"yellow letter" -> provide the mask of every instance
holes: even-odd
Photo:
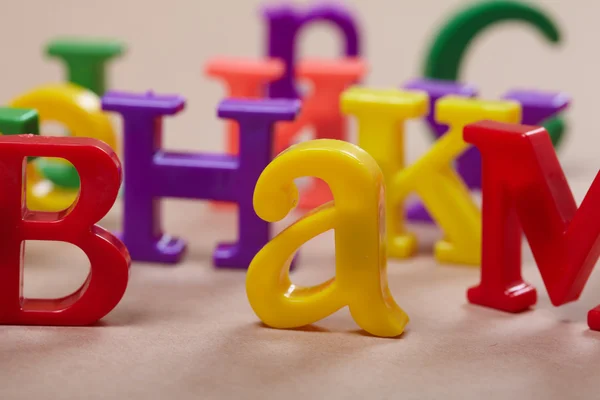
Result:
[[[116,137],[109,118],[102,112],[100,100],[93,92],[71,84],[59,84],[40,87],[12,101],[11,106],[17,108],[34,109],[38,111],[40,122],[53,121],[64,124],[72,135],[96,138],[103,141],[113,148],[116,148]],[[78,194],[78,189],[65,189],[54,186],[50,181],[43,179],[35,167],[35,163],[29,163],[28,170],[27,198],[29,208],[42,211],[60,211],[69,207],[74,201]]]
[[[415,107],[414,103],[406,102],[407,97],[416,93],[396,91],[378,91],[370,89],[350,88],[342,97],[343,112],[355,114],[359,124],[359,145],[375,158],[384,171],[388,192],[386,201],[388,214],[393,215],[393,219],[388,219],[388,254],[393,257],[404,258],[414,254],[418,243],[414,235],[406,231],[402,210],[407,196],[413,192],[417,193],[432,216],[444,233],[444,239],[435,245],[435,256],[439,261],[475,265],[479,265],[481,258],[481,214],[466,186],[454,171],[451,163],[468,148],[462,137],[463,126],[484,119],[516,123],[520,122],[520,106],[514,101],[486,101],[450,96],[440,99],[436,105],[436,121],[449,125],[449,131],[433,145],[427,153],[411,166],[404,168],[403,157],[397,153],[403,150],[402,123]],[[389,112],[390,104],[397,104],[396,118]],[[388,109],[387,125],[382,125],[383,116]]]
[[[416,91],[412,92],[396,90],[381,90],[356,87],[349,89],[342,95],[341,102],[342,112],[355,115],[358,123],[358,145],[373,157],[383,171],[386,187],[389,188],[396,174],[404,168],[404,124],[406,120],[423,117],[428,114],[428,98],[426,93]],[[386,193],[386,223],[388,255],[395,257],[404,258],[410,256],[415,246],[413,238],[399,235],[403,230],[403,211],[398,204],[392,205],[392,192],[388,189]],[[413,240],[409,243],[403,243],[407,240]]]
[[[409,318],[395,302],[388,288],[384,234],[385,219],[384,186],[382,172],[371,156],[353,144],[330,139],[321,139],[298,144],[281,153],[264,170],[257,183],[253,200],[256,213],[263,219],[272,222],[283,219],[297,204],[298,194],[294,179],[307,176],[320,178],[328,184],[335,200],[315,209],[275,237],[258,252],[248,269],[246,285],[248,299],[253,310],[264,323],[274,328],[292,328],[314,323],[347,305],[354,319],[361,328],[376,336],[391,337],[401,335]],[[336,277],[314,287],[299,287],[290,282],[289,267],[294,254],[300,246],[312,238],[331,229],[335,231]]]

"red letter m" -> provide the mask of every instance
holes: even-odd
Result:
[[[480,149],[483,161],[483,211],[481,281],[479,285],[468,290],[468,299],[472,303],[510,312],[520,312],[536,303],[536,289],[522,280],[521,273],[521,228],[526,235],[553,306],[558,306],[578,299],[600,254],[600,173],[595,179],[578,209],[547,132],[542,128],[485,121],[464,127],[464,139]],[[600,330],[600,306],[588,313],[588,326],[594,330]]]

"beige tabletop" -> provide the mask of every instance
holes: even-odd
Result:
[[[74,328],[0,326],[0,399],[364,399],[597,399],[599,390],[600,334],[587,329],[586,312],[600,302],[598,273],[593,274],[580,302],[553,308],[528,249],[524,245],[525,277],[538,288],[539,302],[533,311],[513,315],[467,304],[465,291],[478,282],[478,268],[440,266],[431,256],[431,247],[441,233],[430,227],[414,227],[421,239],[421,254],[410,261],[389,261],[389,284],[398,303],[412,319],[401,339],[376,339],[359,330],[345,309],[312,326],[291,331],[269,329],[258,322],[245,297],[244,272],[213,269],[210,257],[216,242],[235,238],[235,214],[217,211],[201,202],[166,200],[164,229],[189,239],[189,251],[183,263],[173,266],[133,263],[129,288],[122,302],[96,327]],[[128,43],[129,53],[111,66],[110,87],[123,90],[182,94],[188,98],[188,110],[164,124],[167,148],[218,151],[223,148],[223,123],[215,118],[215,105],[224,96],[221,84],[203,77],[203,64],[213,56],[261,57],[265,35],[257,0],[193,1],[89,0],[13,1],[4,9],[0,32],[5,44],[0,99],[4,103],[43,83],[62,81],[62,66],[42,56],[43,43],[58,35],[114,36]],[[558,22],[564,35],[561,46],[551,46],[527,25],[511,24],[496,27],[475,41],[463,70],[464,79],[479,86],[484,97],[495,98],[510,88],[525,87],[565,91],[575,97],[568,115],[571,132],[558,154],[579,202],[598,169],[597,87],[600,59],[597,48],[599,1],[548,0],[539,2]],[[419,75],[424,49],[435,29],[448,14],[466,2],[454,0],[424,0],[412,2],[392,0],[346,1],[360,16],[366,54],[371,70],[365,84],[389,88]],[[87,272],[87,260],[80,250],[61,243],[28,243],[25,266],[25,296],[63,296],[79,286]],[[314,284],[334,274],[333,237],[329,232],[303,246],[301,262],[292,279],[301,284]],[[338,39],[326,29],[318,27],[302,35],[302,55],[329,57],[337,54]],[[428,147],[422,124],[410,123],[408,130],[408,159],[413,160]],[[108,228],[118,230],[122,216],[120,203],[101,223]],[[289,220],[275,225],[279,231]]]

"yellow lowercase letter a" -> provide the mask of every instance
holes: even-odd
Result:
[[[387,264],[385,244],[385,192],[382,172],[371,156],[357,146],[346,142],[328,139],[321,139],[302,143],[291,147],[276,157],[265,169],[258,180],[253,199],[256,213],[265,220],[273,222],[283,219],[297,204],[298,192],[293,179],[309,176],[320,178],[328,184],[335,200],[315,209],[277,235],[257,253],[247,272],[246,287],[248,299],[255,313],[265,324],[275,328],[293,328],[313,323],[348,305],[355,322],[363,329],[376,336],[391,337],[401,335],[409,318],[393,299],[387,284]],[[335,236],[336,277],[313,287],[301,287],[292,283],[289,276],[289,266],[294,255],[301,245],[318,235],[333,228]]]

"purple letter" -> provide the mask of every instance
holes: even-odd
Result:
[[[340,5],[330,4],[312,5],[308,10],[299,10],[289,5],[281,5],[266,7],[263,13],[267,20],[268,26],[268,57],[280,59],[284,62],[285,71],[282,77],[269,85],[269,98],[285,98],[298,99],[299,95],[294,84],[295,76],[295,60],[297,39],[302,28],[311,22],[324,21],[332,24],[340,30],[346,43],[345,57],[354,57],[359,55],[359,36],[357,24],[354,18],[348,10]]]
[[[272,127],[275,122],[293,120],[299,109],[299,102],[292,100],[225,100],[218,107],[219,117],[237,121],[240,128],[240,156],[166,152],[162,150],[162,117],[183,111],[185,100],[179,96],[145,95],[109,92],[102,99],[103,110],[119,112],[123,118],[124,140],[124,170],[125,174],[123,231],[121,237],[128,248],[133,260],[152,262],[174,263],[180,260],[187,244],[181,239],[162,232],[159,199],[163,197],[212,200],[234,202],[239,205],[239,240],[232,244],[220,244],[212,256],[217,267],[247,268],[253,257],[269,240],[269,225],[255,214],[252,203],[254,187],[259,175],[271,160],[272,142]]]

